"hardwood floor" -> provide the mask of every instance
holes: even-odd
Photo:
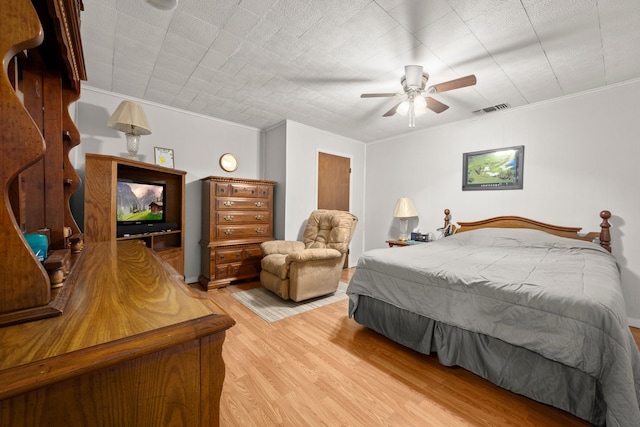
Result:
[[[586,426],[590,424],[564,412],[502,389],[461,368],[441,366],[436,356],[426,356],[399,345],[359,325],[347,316],[348,300],[342,301],[273,323],[269,324],[234,299],[231,293],[259,286],[257,282],[235,285],[209,292],[208,296],[225,309],[237,322],[227,333],[223,349],[226,371],[220,410],[220,424],[227,427],[274,426],[435,426]],[[348,282],[355,269],[344,270],[342,279]],[[640,330],[635,329],[634,334],[636,342],[640,342]]]

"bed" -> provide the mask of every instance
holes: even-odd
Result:
[[[511,216],[472,222],[460,222],[456,233],[436,241],[403,247],[369,250],[360,258],[347,290],[349,298],[349,316],[359,323],[399,343],[424,354],[436,353],[441,364],[460,366],[506,389],[564,410],[595,425],[620,426],[640,426],[640,354],[629,329],[616,261],[610,253],[609,211],[602,211],[601,232],[580,234],[580,228],[555,226],[524,218]],[[445,211],[445,230],[450,231],[449,212]]]

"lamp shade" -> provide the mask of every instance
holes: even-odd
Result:
[[[127,134],[138,135],[147,135],[152,133],[145,114],[142,108],[138,103],[131,101],[122,101],[109,119],[108,126],[112,128]]]
[[[410,198],[403,197],[398,199],[394,211],[393,216],[399,218],[405,218],[417,216],[417,212]]]

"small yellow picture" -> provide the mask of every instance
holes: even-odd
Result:
[[[155,147],[155,164],[159,166],[174,168],[174,154],[173,149],[163,148],[159,147]]]

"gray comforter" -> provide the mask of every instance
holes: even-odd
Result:
[[[402,248],[388,248],[368,251],[360,259],[347,291],[351,302],[350,317],[357,308],[359,295],[366,295],[423,316],[473,332],[489,335],[514,345],[526,348],[554,361],[580,370],[599,380],[607,407],[607,426],[640,426],[640,355],[629,329],[620,284],[620,276],[614,257],[596,244],[553,236],[540,231],[520,229],[483,229],[458,234],[435,242],[418,244]]]

